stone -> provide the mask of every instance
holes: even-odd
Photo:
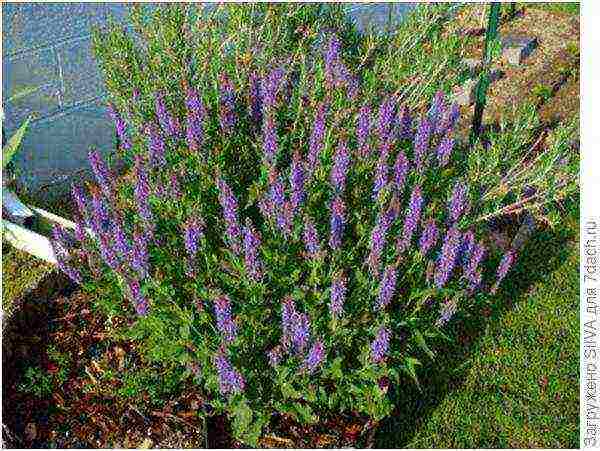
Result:
[[[520,65],[532,52],[538,45],[537,38],[519,35],[508,35],[501,38],[503,53],[503,57],[509,64],[516,65]]]
[[[475,79],[469,79],[454,93],[454,101],[458,104],[463,106],[466,105],[471,105],[475,102],[477,83],[479,82]]]

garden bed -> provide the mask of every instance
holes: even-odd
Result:
[[[49,286],[25,295],[6,327],[3,348],[3,404],[5,427],[3,431],[6,445],[27,447],[150,447],[173,448],[235,447],[242,446],[231,438],[229,422],[222,416],[204,417],[206,395],[193,382],[179,387],[179,395],[166,398],[159,393],[147,393],[144,380],[131,380],[125,383],[120,374],[135,369],[150,378],[160,377],[151,369],[140,367],[141,362],[133,342],[113,338],[111,321],[92,307],[93,299],[53,273]],[[408,424],[395,440],[402,445],[408,443],[416,425],[458,382],[448,380],[445,389],[423,410],[420,394],[413,388],[399,395],[404,398],[403,407],[381,425],[373,423],[358,415],[341,415],[322,420],[315,426],[301,426],[289,417],[276,415],[259,442],[262,447],[366,447],[387,441],[381,437],[389,427],[398,429],[394,422],[406,420]],[[449,372],[458,367],[486,326],[488,317],[495,318],[508,308],[514,296],[522,294],[543,275],[537,273],[524,277],[525,268],[518,266],[517,273],[524,276],[519,281],[519,292],[503,292],[491,307],[482,305],[461,315],[478,321],[456,327],[451,334],[460,340],[460,348],[454,350],[457,357],[449,359]],[[491,244],[505,250],[516,233],[521,217],[494,225]],[[574,76],[570,76],[541,107],[542,111],[549,109],[566,95],[573,95],[576,84]],[[528,84],[519,87],[509,102],[499,101],[495,90],[487,100],[502,113],[513,106],[520,93],[532,87]],[[558,113],[561,121],[577,113],[574,102],[568,110]],[[526,251],[543,260],[548,256],[542,251],[536,253],[538,243]],[[424,373],[436,373],[435,364],[424,367]],[[440,354],[453,349],[438,342]],[[420,415],[407,415],[407,406],[412,406]],[[553,235],[546,232],[545,239],[556,240]],[[414,383],[407,377],[404,387]],[[427,385],[429,380],[425,377],[420,383]]]

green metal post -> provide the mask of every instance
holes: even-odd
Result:
[[[476,96],[475,109],[472,124],[471,139],[471,143],[474,143],[480,133],[484,108],[485,106],[487,89],[490,83],[490,66],[492,55],[492,42],[496,39],[498,28],[500,8],[500,2],[492,2],[490,9],[488,20],[488,24],[486,32],[484,48],[482,59],[483,67],[476,90]]]

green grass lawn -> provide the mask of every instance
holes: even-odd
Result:
[[[405,407],[395,417],[383,424],[379,431],[377,447],[441,448],[531,448],[535,447],[576,448],[579,442],[579,214],[573,210],[560,230],[544,230],[524,249],[518,264],[495,304],[474,313],[471,318],[457,318],[450,328],[454,341],[438,352],[437,360],[422,370],[422,393],[407,386],[400,405]]]

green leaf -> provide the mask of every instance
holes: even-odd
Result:
[[[305,424],[310,423],[315,423],[317,420],[317,418],[310,407],[308,405],[297,403],[293,403],[293,407],[301,423]]]
[[[420,361],[418,359],[410,357],[407,357],[405,360],[406,367],[405,365],[406,370],[415,382],[420,391],[421,388],[416,374],[416,366],[418,365],[422,365]]]
[[[7,144],[3,149],[2,154],[2,168],[4,169],[11,160],[14,155],[18,149],[29,124],[31,118],[27,118],[26,120],[13,135],[10,139]]]
[[[414,333],[414,337],[417,344],[433,361],[435,357],[435,356],[434,352],[428,347],[422,334],[417,330],[415,330]]]
[[[7,99],[7,102],[14,102],[34,92],[39,88],[35,87],[30,87],[26,86],[26,87],[17,88],[13,94]]]

